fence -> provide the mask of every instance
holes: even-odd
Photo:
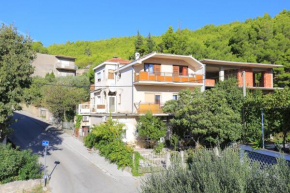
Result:
[[[181,163],[185,169],[186,168],[189,155],[189,151],[181,151],[179,152],[175,151],[162,152],[158,154],[151,152],[153,153],[144,154],[142,155],[144,159],[139,161],[139,173],[149,173],[161,171],[168,169],[174,163]],[[238,148],[233,148],[233,151],[240,153],[241,159],[246,153],[251,162],[251,163],[258,162],[261,167],[272,165],[277,163],[277,158],[284,158],[288,162],[290,167],[290,155],[284,155],[277,152],[270,151],[266,150],[255,150],[247,146],[242,145]],[[213,149],[193,149],[191,153],[198,153],[202,154],[205,151],[216,151]]]

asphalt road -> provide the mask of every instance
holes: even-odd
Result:
[[[58,130],[49,126],[48,124],[37,119],[19,113],[15,113],[13,117],[19,120],[11,126],[15,130],[11,139],[16,145],[23,149],[30,149],[35,153],[40,155],[40,162],[44,164],[44,149],[41,144],[42,140],[49,140],[50,144],[47,157],[47,173],[52,175],[49,183],[49,187],[53,193],[91,193],[101,192],[99,193],[115,192],[122,193],[137,192],[137,189],[131,184],[125,184],[118,181],[106,174],[90,162],[81,156],[63,142],[63,134]]]

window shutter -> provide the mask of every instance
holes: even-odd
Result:
[[[179,74],[179,66],[173,65],[173,76],[178,76]]]
[[[161,65],[159,64],[154,64],[154,74],[158,76],[160,76],[161,72],[160,74],[161,70]]]

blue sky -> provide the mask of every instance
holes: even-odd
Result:
[[[138,29],[142,35],[147,36],[150,31],[152,35],[160,35],[166,31],[169,26],[173,26],[176,31],[180,23],[182,29],[186,28],[194,30],[202,27],[207,24],[216,24],[214,25],[226,24],[235,21],[243,21],[249,18],[254,18],[258,16],[263,16],[266,12],[274,16],[284,9],[290,10],[290,0],[145,0],[141,1],[133,0],[101,0],[81,0],[32,0],[20,1],[10,0],[8,1],[2,0],[0,7],[0,22],[7,24],[14,23],[18,30],[25,33],[29,33],[34,40],[42,41],[46,47],[54,43],[65,43],[66,41],[89,40],[98,40],[116,37],[129,36],[136,35]]]

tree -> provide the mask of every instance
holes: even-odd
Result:
[[[9,117],[12,116],[15,110],[20,110],[21,108],[19,104],[23,99],[22,97],[24,88],[28,88],[32,80],[30,76],[34,72],[34,68],[30,65],[31,61],[35,58],[35,53],[32,48],[32,41],[28,36],[24,37],[18,33],[16,28],[13,25],[7,26],[3,24],[0,30],[0,141],[7,134],[9,121]]]
[[[273,131],[277,133],[282,131],[283,137],[283,147],[285,150],[285,145],[286,141],[287,133],[290,132],[290,121],[289,117],[290,113],[290,88],[286,87],[285,89],[277,90],[273,93],[266,96],[265,98],[264,105],[266,109],[266,116]]]
[[[152,38],[150,33],[149,32],[146,42],[147,41],[148,54],[149,53],[153,53],[151,52],[156,51],[156,44],[154,40]]]
[[[162,35],[162,44],[163,52],[166,53],[174,54],[176,51],[175,52],[176,38],[176,34],[175,34],[173,29],[171,25],[168,30],[167,30],[165,34]]]
[[[215,87],[210,90],[207,90],[202,93],[199,89],[195,89],[192,91],[188,89],[180,91],[178,101],[177,99],[177,104],[172,102],[167,102],[163,108],[164,112],[174,112],[175,117],[171,121],[173,128],[173,132],[179,135],[180,138],[184,138],[184,134],[190,132],[197,147],[201,143],[207,146],[215,146],[219,144],[224,144],[231,141],[235,141],[241,138],[242,126],[241,116],[242,98],[242,92],[238,87],[235,80],[230,79],[226,81],[220,82]]]
[[[53,85],[47,85],[43,87],[42,92],[42,98],[43,96],[42,102],[43,106],[47,108],[54,116],[58,121],[72,120],[74,116],[74,112],[77,105],[83,101],[87,101],[89,97],[89,82],[88,77],[77,77],[70,76],[66,77],[61,77],[57,78]]]
[[[43,45],[41,41],[35,41],[37,42],[33,42],[32,47],[35,52],[39,53],[48,54],[48,49],[45,47]]]
[[[137,38],[135,42],[135,52],[141,53],[140,54],[140,56],[142,56],[146,53],[148,48],[146,46],[143,41],[143,37],[144,36],[140,35],[139,31],[137,31],[137,35],[136,39]]]
[[[144,116],[140,116],[137,127],[138,132],[139,136],[144,137],[149,137],[153,142],[154,143],[162,137],[163,137],[166,135],[167,127],[164,122],[157,117],[152,115],[152,113],[151,112],[147,112]]]

